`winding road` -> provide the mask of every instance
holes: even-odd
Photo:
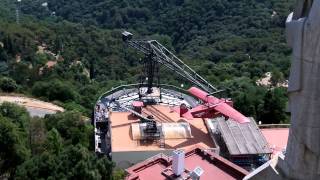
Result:
[[[7,102],[13,103],[21,106],[25,107],[29,113],[32,117],[38,116],[39,117],[43,117],[47,114],[54,114],[58,112],[63,112],[64,110],[63,108],[48,102],[46,102],[31,98],[19,96],[14,96],[6,95],[4,96],[0,96],[0,103]]]

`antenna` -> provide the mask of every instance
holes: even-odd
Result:
[[[19,24],[20,24],[20,14],[21,0],[17,0],[16,7],[16,23]]]

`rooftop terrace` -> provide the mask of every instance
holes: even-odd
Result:
[[[183,174],[184,178],[189,179],[190,172],[194,170],[197,166],[201,167],[204,171],[200,179],[207,180],[211,179],[232,180],[237,179],[241,179],[249,173],[247,171],[225,159],[211,152],[207,152],[199,146],[195,146],[185,152],[185,173]],[[167,156],[163,154],[158,154],[158,155],[146,160],[131,167],[126,170],[129,174],[126,178],[128,180],[149,179],[156,180],[175,179],[171,169],[172,163],[172,158]]]
[[[184,122],[188,122],[190,126],[191,132],[191,138],[171,139],[165,139],[164,149],[158,145],[153,143],[140,143],[139,140],[134,140],[131,134],[131,124],[138,123],[140,120],[136,117],[132,116],[131,112],[110,112],[110,127],[112,136],[111,137],[111,146],[113,152],[124,151],[147,151],[169,149],[186,149],[191,147],[195,145],[199,145],[207,149],[211,148],[215,148],[215,145],[210,137],[205,124],[205,119],[197,118],[188,121],[182,118],[167,105],[160,104],[158,105],[150,105],[142,108],[142,115],[147,116],[152,115],[157,123],[165,123]]]

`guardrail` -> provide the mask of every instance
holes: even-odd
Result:
[[[290,124],[262,124],[257,126],[261,129],[276,128],[290,128]]]
[[[96,104],[97,104],[99,100],[103,97],[111,94],[117,91],[125,89],[131,87],[137,87],[141,84],[138,83],[137,84],[133,84],[121,85],[111,89],[111,90],[108,91],[99,96],[99,97],[96,102]]]
[[[104,93],[100,96],[99,97],[96,101],[96,105],[97,104],[99,100],[103,97],[111,94],[118,91],[131,88],[137,88],[141,85],[147,85],[145,84],[135,83],[137,84],[131,84],[116,86],[118,87],[113,88],[110,90]],[[186,90],[173,85],[165,84],[160,84],[160,88],[162,87],[174,90],[181,93],[188,94],[190,94]]]

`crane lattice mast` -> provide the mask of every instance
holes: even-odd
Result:
[[[132,36],[133,36],[130,32],[124,31],[122,34],[124,41],[131,47],[136,49],[140,51],[145,55],[144,62],[144,73],[146,76],[148,81],[147,86],[150,94],[154,85],[154,78],[158,76],[157,74],[159,70],[159,64],[163,65],[178,74],[182,77],[186,79],[195,85],[209,93],[214,93],[219,91],[212,85],[206,80],[198,74],[191,68],[187,65],[180,59],[161,44],[155,40],[132,40]]]

